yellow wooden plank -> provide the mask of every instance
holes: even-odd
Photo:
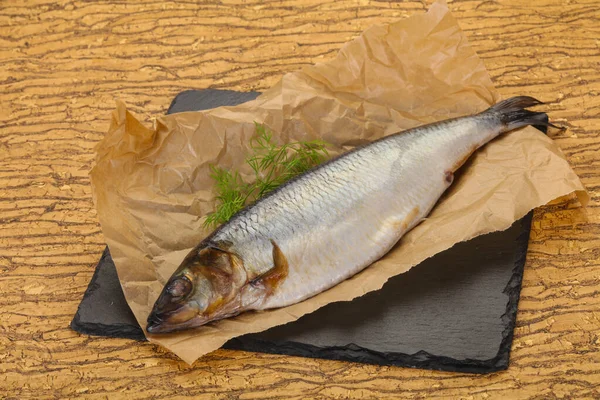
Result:
[[[172,98],[181,90],[206,87],[240,90],[263,90],[274,84],[282,74],[333,57],[342,44],[373,24],[391,22],[427,8],[425,2],[392,2],[361,0],[287,0],[277,1],[241,0],[172,2],[160,0],[83,2],[44,1],[0,2],[0,326],[0,397],[19,398],[141,398],[152,397],[244,399],[281,398],[463,398],[467,399],[582,398],[600,398],[600,113],[600,14],[596,0],[547,0],[453,1],[449,5],[504,96],[527,94],[547,101],[551,119],[570,128],[555,138],[593,197],[585,211],[574,202],[548,205],[535,213],[510,368],[504,372],[483,376],[407,369],[222,350],[213,353],[190,367],[154,345],[126,340],[89,337],[72,332],[68,326],[104,246],[93,205],[87,173],[93,159],[93,146],[104,136],[116,98],[122,100],[148,123],[165,112]]]

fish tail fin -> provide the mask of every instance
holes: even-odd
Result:
[[[492,106],[491,109],[500,112],[507,112],[520,110],[538,105],[544,104],[544,103],[532,97],[528,96],[516,96],[502,101]]]
[[[507,99],[496,104],[488,109],[499,115],[500,120],[505,127],[505,131],[510,131],[527,125],[542,126],[548,126],[563,130],[566,128],[556,126],[549,122],[546,113],[529,111],[525,109],[536,105],[544,104],[544,103],[532,97],[526,96],[518,96]]]

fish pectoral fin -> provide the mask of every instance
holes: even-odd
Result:
[[[271,269],[252,280],[251,283],[254,286],[263,286],[267,291],[270,294],[283,282],[288,275],[289,271],[289,267],[287,259],[275,241],[271,240],[273,247],[272,253],[274,265]]]

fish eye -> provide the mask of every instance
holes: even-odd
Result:
[[[183,297],[187,295],[191,292],[192,288],[192,284],[190,280],[186,276],[178,277],[169,283],[167,287],[167,292],[175,299]]]

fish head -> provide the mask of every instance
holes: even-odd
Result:
[[[165,333],[198,327],[212,321],[235,315],[242,311],[241,307],[240,290],[246,283],[246,275],[242,260],[234,254],[216,247],[205,247],[192,250],[167,282],[157,300],[148,318],[146,330],[150,333]]]

